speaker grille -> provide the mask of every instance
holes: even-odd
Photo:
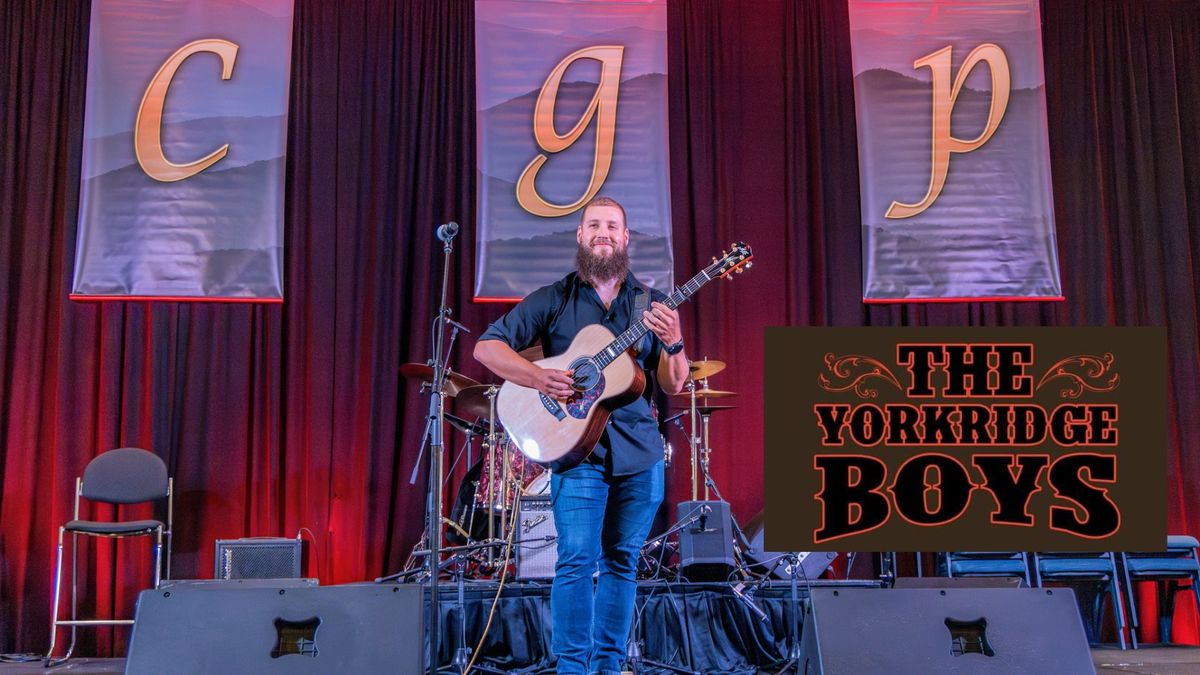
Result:
[[[214,563],[214,579],[272,579],[299,578],[301,574],[301,541],[287,538],[243,538],[245,539],[216,540]]]
[[[521,542],[516,548],[516,576],[517,580],[542,579],[549,579],[554,577],[557,558],[557,531],[550,496],[524,496],[520,498],[518,514],[518,530],[515,534],[517,540]]]

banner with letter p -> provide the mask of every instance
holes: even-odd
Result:
[[[1037,0],[983,0],[967,3],[938,0],[849,0],[859,150],[864,262],[864,301],[891,302],[922,300],[1061,300],[1051,189],[1039,8]]]

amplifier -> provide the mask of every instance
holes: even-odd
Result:
[[[214,579],[280,579],[301,577],[302,563],[302,541],[298,539],[267,537],[220,539],[215,542]]]
[[[517,530],[514,534],[516,544],[516,580],[542,579],[549,579],[554,577],[557,558],[557,534],[550,495],[523,495],[520,499],[517,515]]]
[[[690,581],[726,581],[735,566],[730,506],[726,501],[711,500],[707,501],[684,501],[677,505],[678,521],[689,523],[679,532],[680,572]]]

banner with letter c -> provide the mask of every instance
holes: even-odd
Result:
[[[539,287],[555,281],[574,268],[579,211],[593,196],[611,196],[624,206],[630,231],[631,268],[644,283],[667,292],[673,286],[668,156],[665,0],[476,0],[477,244],[475,298],[482,301],[518,300]]]
[[[293,0],[93,0],[91,19],[79,219],[72,299],[282,300],[284,160],[290,75]]]
[[[864,301],[869,302],[980,300],[1061,300],[1050,175],[1039,6],[1037,0],[983,0],[967,3],[944,0],[849,0],[859,148],[864,268]]]

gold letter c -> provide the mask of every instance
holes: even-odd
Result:
[[[188,57],[199,52],[211,52],[218,55],[222,62],[222,80],[230,80],[239,45],[220,39],[204,39],[192,42],[180,48],[165,61],[150,82],[139,107],[135,127],[135,154],[142,169],[152,179],[163,182],[179,181],[194,175],[214,164],[227,154],[230,145],[226,144],[204,157],[186,164],[175,164],[165,157],[161,143],[161,122],[167,91],[177,70]]]

